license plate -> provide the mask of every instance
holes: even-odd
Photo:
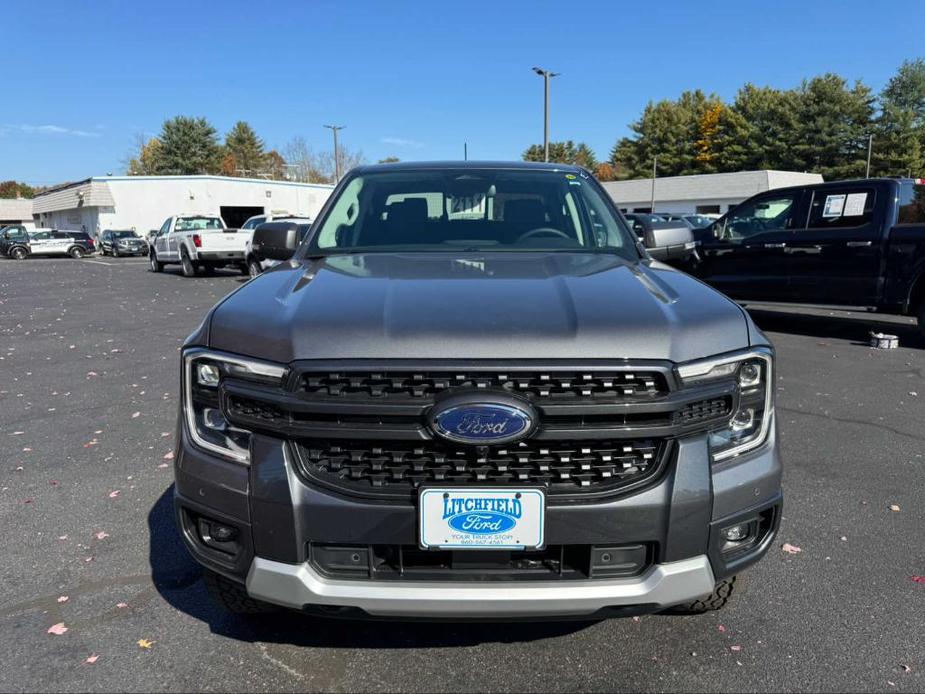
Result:
[[[438,488],[430,487],[422,490],[419,495],[420,544],[422,548],[481,549],[516,549],[541,548],[544,543],[545,509],[545,494],[541,489],[453,488]]]

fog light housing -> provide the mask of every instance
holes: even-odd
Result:
[[[203,421],[205,426],[216,431],[222,431],[226,429],[227,423],[220,410],[212,408],[205,408],[203,411]]]
[[[212,539],[218,542],[227,542],[233,540],[237,534],[237,530],[233,527],[217,523],[213,523],[211,526],[211,535]]]
[[[729,542],[740,542],[748,538],[750,531],[748,522],[731,526],[722,530],[722,535],[725,540]]]
[[[755,423],[755,410],[752,408],[743,408],[738,411],[730,422],[730,426],[733,432],[741,432],[751,429]]]
[[[207,387],[215,387],[219,384],[220,378],[220,370],[218,366],[214,364],[205,362],[196,363],[196,368],[197,384]]]

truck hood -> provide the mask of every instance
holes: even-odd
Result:
[[[749,326],[743,310],[724,296],[680,271],[652,262],[631,263],[611,254],[526,253],[482,254],[380,254],[331,256],[323,259],[285,262],[241,287],[213,310],[207,333],[210,347],[279,363],[300,359],[664,359],[680,362],[749,347]]]

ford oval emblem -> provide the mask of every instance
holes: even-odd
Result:
[[[513,529],[517,522],[511,515],[489,511],[479,511],[458,514],[446,520],[448,525],[457,531],[481,535],[499,534]]]
[[[533,431],[535,424],[535,417],[530,406],[515,399],[500,395],[497,402],[491,402],[480,398],[477,402],[470,398],[453,398],[435,406],[431,413],[430,422],[435,433],[448,440],[475,445],[488,445],[509,442],[523,438]]]

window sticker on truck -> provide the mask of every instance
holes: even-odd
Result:
[[[864,214],[867,195],[866,191],[861,193],[854,193],[848,194],[844,205],[843,216],[860,216]]]
[[[838,195],[827,195],[824,206],[823,217],[827,218],[838,217],[842,216],[843,210],[845,205],[846,195],[842,194]]]

